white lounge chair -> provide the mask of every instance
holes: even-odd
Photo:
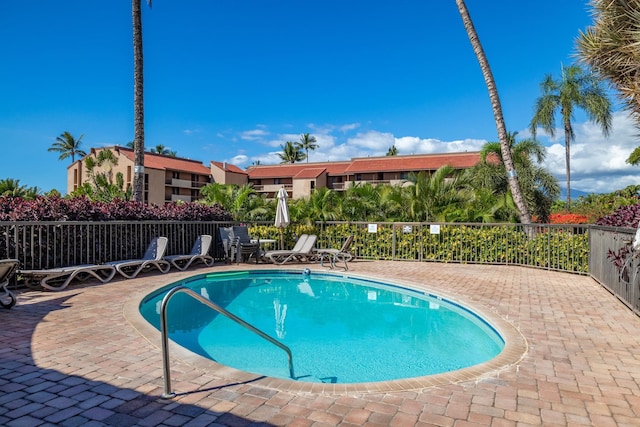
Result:
[[[184,271],[194,262],[202,262],[208,267],[212,267],[215,261],[208,253],[211,245],[212,239],[212,235],[199,235],[189,254],[179,255],[171,255],[164,257],[165,260],[170,262],[173,266],[179,270]]]
[[[316,249],[316,256],[320,261],[321,265],[324,266],[324,261],[328,260],[330,263],[329,267],[332,269],[336,267],[336,262],[344,262],[344,266],[345,270],[348,270],[348,265],[347,263],[353,259],[353,255],[349,251],[351,245],[354,239],[354,235],[350,235],[346,240],[343,245],[340,249],[333,249],[329,248],[325,249]]]
[[[7,289],[10,280],[16,272],[19,262],[17,259],[6,259],[4,260],[0,260],[0,306],[7,309],[12,308],[16,303],[16,298],[14,294]]]
[[[283,264],[290,261],[303,262],[308,262],[314,259],[315,255],[314,247],[317,239],[317,235],[302,235],[292,250],[289,251],[285,250],[277,250],[266,252],[265,257],[275,264]]]
[[[39,270],[20,270],[19,273],[23,278],[27,286],[31,288],[42,288],[55,291],[63,290],[75,279],[82,281],[90,279],[92,277],[103,283],[107,283],[114,277],[116,270],[114,266],[103,264],[87,264],[81,265]]]
[[[308,234],[302,234],[298,239],[294,247],[290,250],[285,249],[279,250],[273,250],[267,251],[264,255],[264,257],[270,260],[275,263],[277,258],[284,256],[288,256],[292,252],[299,252],[308,238]]]
[[[124,277],[130,279],[135,278],[141,271],[156,268],[162,273],[167,273],[171,266],[168,261],[163,259],[165,254],[168,241],[167,237],[156,237],[151,241],[142,259],[133,259],[108,262],[104,264],[114,266],[116,271]]]

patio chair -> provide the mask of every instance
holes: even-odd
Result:
[[[88,280],[92,277],[98,280],[103,284],[108,282],[114,277],[116,270],[114,266],[103,264],[86,264],[81,265],[39,270],[18,270],[27,286],[33,289],[43,289],[55,291],[63,290],[75,279],[82,281]]]
[[[251,239],[248,233],[248,227],[244,226],[233,226],[231,229],[230,236],[232,240],[232,252],[235,252],[236,261],[238,265],[241,259],[245,259],[248,261],[251,257],[255,257],[257,264],[260,257],[260,244],[259,239]]]
[[[349,251],[351,245],[354,239],[354,235],[350,235],[346,240],[340,249],[320,249],[316,250],[317,257],[320,261],[321,265],[324,266],[324,259],[328,260],[330,263],[329,267],[332,269],[336,267],[336,262],[344,262],[344,266],[345,270],[348,270],[348,265],[347,263],[353,259],[353,255]]]
[[[154,268],[158,269],[161,273],[167,273],[171,266],[168,261],[163,259],[165,254],[168,241],[167,237],[153,237],[142,259],[133,259],[107,262],[105,265],[110,265],[115,267],[116,271],[126,278],[130,279],[135,278],[138,274],[144,270],[149,270]]]
[[[6,288],[8,287],[10,281],[15,274],[19,264],[18,259],[6,259],[4,260],[0,260],[0,306],[3,308],[10,309],[15,305],[17,300],[14,294]]]
[[[293,252],[298,252],[302,249],[304,244],[308,238],[308,234],[303,234],[297,239],[296,243],[292,249],[273,250],[267,251],[264,255],[265,259],[267,259],[275,263],[274,259],[283,256],[287,256]]]
[[[296,245],[291,251],[282,250],[274,251],[268,251],[265,255],[269,260],[276,264],[283,264],[289,262],[311,262],[315,257],[315,252],[314,247],[317,239],[317,235],[308,235],[306,239],[300,238],[298,243]],[[303,242],[299,243],[301,239]]]
[[[224,255],[225,263],[232,263],[235,256],[235,247],[233,244],[233,240],[231,236],[231,228],[220,227],[218,230],[218,238],[217,244],[219,249],[218,254],[221,249]]]
[[[214,265],[214,259],[208,254],[212,240],[212,235],[200,235],[196,240],[189,254],[179,255],[174,255],[166,256],[164,259],[170,263],[179,270],[184,271],[194,262],[203,262],[208,268]]]

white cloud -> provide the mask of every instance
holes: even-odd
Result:
[[[616,112],[613,116],[611,133],[608,138],[604,137],[599,127],[593,123],[587,122],[574,124],[575,141],[570,145],[571,179],[571,188],[587,192],[610,192],[634,184],[640,184],[640,171],[638,167],[627,164],[626,160],[633,149],[638,146],[640,142],[635,136],[636,130],[632,120],[626,112]],[[561,186],[565,188],[566,174],[564,136],[561,132],[557,137],[558,141],[547,147],[547,157],[543,165],[558,178]]]
[[[575,141],[571,147],[572,188],[587,192],[609,192],[635,184],[640,184],[640,167],[629,166],[625,161],[633,149],[640,145],[640,141],[635,135],[637,131],[631,119],[626,112],[618,112],[613,114],[612,129],[609,137],[605,138],[597,125],[587,122],[574,123]],[[338,126],[334,125],[316,126],[310,123],[309,128],[313,129],[319,148],[309,153],[311,162],[338,161],[346,161],[354,157],[383,156],[391,146],[396,145],[399,155],[479,151],[487,141],[476,139],[465,139],[449,141],[405,135],[397,136],[392,133],[373,130],[364,131],[349,135],[341,134],[360,128],[358,123]],[[548,138],[539,128],[538,139],[547,146],[547,156],[543,166],[557,177],[561,186],[565,186],[565,154],[563,130],[559,129],[553,139]],[[240,163],[230,162],[236,164],[242,164],[259,160],[261,164],[277,164],[281,161],[277,154],[285,141],[299,141],[300,134],[284,133],[271,140],[261,142],[276,150],[263,154],[257,153],[251,157],[237,156]],[[261,128],[249,132],[248,136],[258,139],[269,134]],[[518,140],[531,137],[527,128],[518,132]]]
[[[256,129],[252,130],[246,131],[240,133],[240,138],[244,140],[255,141],[260,140],[269,135],[269,134],[270,133],[263,129]]]
[[[244,155],[240,154],[242,155],[237,155],[230,159],[226,160],[226,162],[237,166],[244,165],[248,160],[248,156]]]

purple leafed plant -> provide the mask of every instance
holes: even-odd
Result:
[[[229,221],[233,219],[220,205],[209,206],[197,203],[171,203],[159,206],[117,199],[107,203],[92,201],[85,197],[66,198],[40,196],[31,201],[17,197],[0,197],[0,221],[132,221],[156,220],[163,221]]]

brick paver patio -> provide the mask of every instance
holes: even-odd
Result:
[[[215,370],[176,356],[172,359],[173,389],[180,394],[174,399],[163,399],[162,357],[157,342],[147,340],[125,316],[126,306],[145,292],[183,277],[208,271],[202,268],[162,275],[151,274],[132,280],[116,280],[107,284],[72,285],[62,292],[18,291],[18,306],[0,313],[0,426],[66,425],[71,426],[219,426],[460,426],[640,426],[640,318],[589,277],[517,267],[397,262],[359,262],[351,263],[352,273],[396,280],[455,297],[512,325],[527,347],[517,362],[451,383],[389,391],[321,392],[282,387],[259,381],[235,381]],[[217,264],[210,271],[243,268]]]

